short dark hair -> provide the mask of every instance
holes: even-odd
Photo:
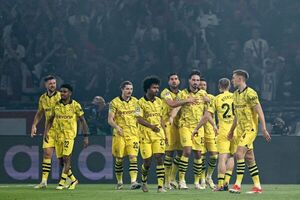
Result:
[[[132,82],[131,82],[127,80],[125,81],[123,81],[120,85],[120,89],[124,89],[126,85],[133,85]]]
[[[201,81],[207,82],[205,78],[200,78],[200,82]]]
[[[59,87],[61,88],[59,89],[66,88],[70,91],[73,92],[73,87],[69,84],[63,84]]]
[[[174,72],[170,73],[168,75],[168,79],[169,81],[170,77],[176,75],[178,78],[179,80],[179,76],[178,73]]]
[[[160,85],[160,79],[156,76],[149,76],[145,78],[143,82],[143,88],[144,92],[148,92],[147,91],[151,86],[151,85],[155,84]]]
[[[238,70],[234,70],[233,73],[234,74],[241,76],[245,78],[245,80],[249,79],[249,74],[246,70],[240,69],[236,69]]]
[[[46,82],[50,80],[51,80],[55,79],[53,80],[57,79],[52,75],[49,75],[44,78],[44,82]]]
[[[227,78],[221,78],[219,81],[219,87],[223,89],[227,89],[230,88],[230,80]]]
[[[199,75],[197,76],[201,77],[201,74],[199,70],[192,70],[188,77],[188,79],[192,79],[190,78],[194,75]]]

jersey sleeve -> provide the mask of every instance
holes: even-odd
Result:
[[[42,97],[39,98],[38,107],[38,111],[43,111],[44,109],[43,108],[43,104]]]
[[[258,103],[259,105],[259,99],[257,93],[254,91],[252,90],[248,92],[246,96],[246,99],[247,103],[251,106],[249,107],[253,107],[257,105]]]
[[[173,100],[172,96],[171,95],[170,91],[163,91],[161,94],[161,99],[168,100]]]
[[[144,116],[143,107],[143,103],[141,99],[137,102],[137,104],[135,112],[135,116],[139,117],[143,117]]]
[[[76,103],[75,108],[75,113],[77,117],[79,117],[83,115],[84,115],[83,109],[82,108],[80,104],[78,103]]]
[[[211,98],[209,103],[208,104],[207,111],[211,113],[215,113],[216,109],[215,98]]]
[[[110,102],[109,105],[109,111],[110,113],[114,113],[115,114],[117,110],[116,104],[114,100]]]

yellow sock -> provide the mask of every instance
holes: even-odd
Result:
[[[184,182],[185,182],[185,176],[188,166],[188,162],[189,158],[182,155],[180,160],[179,171],[179,181]]]
[[[212,177],[212,175],[215,169],[218,157],[218,155],[213,155],[209,157],[211,158],[210,159],[208,165],[207,173],[207,177]]]
[[[202,159],[194,159],[193,167],[194,175],[194,184],[199,184],[201,175],[202,173]]]
[[[249,166],[248,167],[250,173],[255,187],[261,188],[259,174],[258,168],[255,162],[254,164],[252,164]]]
[[[149,168],[146,168],[143,163],[142,168],[142,183],[147,183],[147,177]]]
[[[227,170],[225,174],[224,184],[230,185],[228,184],[230,184],[230,180],[232,175],[232,171]]]
[[[117,180],[118,183],[121,184],[123,183],[122,176],[123,178],[123,160],[119,158],[116,158],[115,163],[115,173]]]
[[[237,167],[236,172],[237,170],[237,175],[235,184],[239,186],[241,186],[242,180],[244,175],[245,167],[245,160],[243,159],[239,159],[241,160],[237,160]]]
[[[170,183],[170,179],[172,167],[172,157],[171,157],[167,155],[166,154],[164,162],[165,170],[165,181],[166,183]]]
[[[201,180],[204,180],[205,182],[206,170],[206,160],[205,155],[203,155],[202,160],[202,167]]]
[[[66,181],[67,175],[68,174],[66,174],[63,172],[62,172],[60,181],[59,182],[59,186],[64,186]]]
[[[133,157],[135,158],[130,158],[129,160],[130,164],[129,168],[129,172],[131,180],[131,184],[132,183],[136,182],[137,178],[138,168],[137,157]]]
[[[70,168],[68,172],[68,177],[70,178],[72,182],[76,181],[76,179],[71,170]]]
[[[180,157],[178,156],[177,155],[173,161],[172,167],[170,175],[170,181],[174,181],[176,180],[176,176],[179,168],[180,161]]]
[[[224,180],[225,174],[218,174],[218,188],[220,188],[224,186]]]
[[[165,170],[164,165],[157,165],[156,170],[157,180],[159,189],[160,188],[162,188],[164,183],[165,174]]]
[[[47,159],[45,158],[43,159],[42,168],[42,181],[47,182],[49,174],[51,170],[51,159]]]

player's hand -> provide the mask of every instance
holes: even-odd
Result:
[[[83,145],[85,149],[88,145],[89,143],[89,141],[88,137],[84,137],[83,141]]]
[[[31,137],[37,136],[36,135],[37,130],[36,126],[32,126],[31,133]]]
[[[48,132],[45,132],[44,135],[44,139],[47,143],[49,139],[49,137]]]
[[[228,134],[227,139],[230,141],[232,141],[233,137],[233,131],[230,131]]]
[[[153,125],[151,128],[151,130],[157,133],[160,132],[160,129],[157,127]]]
[[[208,96],[204,96],[203,99],[205,103],[210,103],[211,100],[210,99]]]
[[[192,133],[192,138],[193,140],[195,136],[198,135],[198,131],[199,130],[195,129],[194,130]]]
[[[118,135],[122,136],[123,135],[122,128],[118,126],[117,127],[117,131]]]
[[[174,118],[172,116],[171,118],[170,116],[169,121],[171,125],[172,126],[174,122]]]
[[[262,131],[263,135],[263,136],[268,144],[271,140],[271,137],[267,130],[266,129]]]
[[[198,99],[194,97],[190,97],[186,99],[187,103],[193,103],[197,102]]]
[[[169,143],[168,138],[166,136],[165,138],[165,143],[168,147]]]
[[[215,124],[215,126],[213,126],[213,129],[216,136],[220,133],[218,133],[218,128]]]

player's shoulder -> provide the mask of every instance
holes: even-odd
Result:
[[[216,96],[213,95],[208,93],[207,96],[210,98],[208,99],[214,100]]]
[[[74,99],[70,100],[72,101],[71,104],[76,107],[80,106],[81,108],[81,104],[75,100]]]
[[[131,101],[135,103],[139,101],[138,100],[136,97],[132,96],[131,99]]]
[[[200,89],[197,93],[197,95],[204,96],[209,96],[207,97],[211,98],[208,93],[204,90]],[[213,96],[212,94],[211,96]]]
[[[170,95],[171,94],[171,90],[170,92],[169,88],[164,88],[161,93],[161,97],[168,95]]]
[[[219,94],[214,98],[217,100],[219,100],[224,98],[229,99],[229,98],[233,98],[233,93],[228,91],[227,92],[223,92]]]
[[[246,92],[248,95],[257,95],[257,93],[253,88],[249,87],[247,87]]]
[[[115,97],[115,98],[111,100],[110,104],[115,104],[120,102],[120,96],[119,96]]]

